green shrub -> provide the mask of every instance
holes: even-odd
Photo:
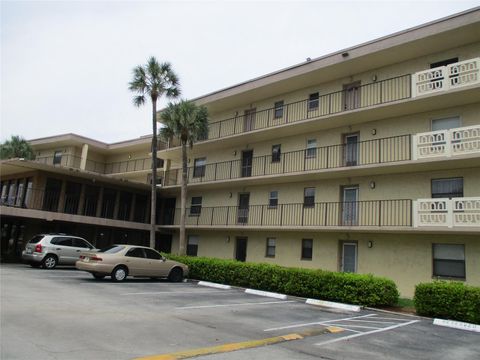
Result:
[[[480,287],[467,286],[462,283],[441,281],[437,281],[432,283],[424,283],[416,285],[414,300],[416,310],[419,315],[462,321],[471,323],[480,324]]]
[[[275,265],[256,263],[246,263],[230,260],[196,257],[180,256],[165,254],[168,258],[182,262],[189,266],[189,277],[194,279],[257,289],[266,291],[277,292],[294,296],[312,298],[368,306],[374,306],[395,305],[399,296],[395,283],[391,280],[370,275],[331,272],[320,270],[282,267]]]

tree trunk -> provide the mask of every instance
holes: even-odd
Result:
[[[186,255],[186,231],[185,227],[186,217],[186,212],[187,190],[187,153],[186,142],[182,141],[182,171],[181,194],[181,212],[180,225],[179,248],[179,255]]]
[[[156,108],[156,103],[157,99],[152,98],[152,144],[151,148],[152,152],[152,167],[151,190],[151,204],[150,237],[149,247],[155,248],[156,236],[156,194],[157,172],[157,131]]]

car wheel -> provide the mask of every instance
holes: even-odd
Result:
[[[177,267],[174,267],[170,272],[168,277],[169,281],[174,282],[181,282],[183,279],[183,271],[181,268]]]
[[[128,274],[128,271],[126,267],[124,266],[118,266],[112,271],[111,276],[112,280],[117,282],[125,280]]]
[[[43,268],[50,270],[55,268],[57,265],[58,261],[55,255],[47,255],[43,260],[42,262]]]
[[[95,279],[99,280],[105,278],[105,275],[93,274],[92,274]]]
[[[38,268],[42,265],[39,263],[30,263],[30,266],[34,268]]]

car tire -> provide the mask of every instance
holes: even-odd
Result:
[[[168,276],[168,280],[172,282],[179,282],[183,281],[183,271],[181,268],[177,267],[174,267],[170,272]]]
[[[54,269],[57,265],[58,261],[57,257],[54,255],[48,255],[43,259],[42,263],[42,267],[45,269],[50,270]]]
[[[112,271],[111,276],[112,280],[116,282],[124,281],[128,275],[128,269],[124,266],[118,266]]]
[[[93,274],[92,274],[95,279],[99,280],[105,278],[105,275]]]
[[[39,263],[30,263],[30,266],[33,268],[38,268],[42,265]]]

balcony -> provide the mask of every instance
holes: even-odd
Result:
[[[85,166],[84,170],[101,174],[112,174],[132,172],[138,171],[151,170],[151,158],[145,158],[141,159],[133,159],[124,161],[107,163],[90,160],[86,160]],[[38,157],[33,161],[49,165],[67,167],[79,169],[81,168],[82,158],[78,156],[67,154],[57,158],[52,156],[46,157]]]
[[[428,159],[453,158],[472,154],[480,156],[480,125],[445,130],[383,138],[352,143],[313,148],[283,153],[277,158],[272,159],[272,155],[254,157],[250,160],[234,160],[187,168],[188,183],[192,184],[254,177],[301,173],[328,169],[347,168],[369,165],[392,163],[411,160],[420,161]],[[165,172],[164,186],[176,186],[181,184],[181,169],[172,169]]]
[[[307,99],[262,110],[248,110],[231,118],[210,123],[208,136],[205,140],[214,140],[264,129],[280,127],[289,124],[312,119],[323,118],[344,112],[398,102],[409,99],[426,98],[430,95],[434,95],[469,86],[480,84],[480,58],[475,58],[444,66],[391,78],[362,85],[355,86],[342,90],[321,95],[316,99]],[[428,104],[415,108],[414,112],[426,111],[431,108],[431,103],[425,100]],[[449,106],[462,105],[466,99],[458,99],[453,102],[449,102]],[[178,147],[179,143],[173,142],[168,147]],[[402,114],[412,113],[405,109]],[[470,96],[476,97],[476,93]],[[383,115],[375,119],[381,119]]]
[[[480,82],[480,58],[474,58],[464,61],[455,63],[445,66],[438,67],[415,73],[412,78],[412,96],[414,97],[446,91],[470,85],[477,84]]]
[[[281,228],[304,227],[322,228],[351,227],[410,227],[412,221],[411,200],[401,200],[383,200],[348,202],[325,202],[306,205],[302,203],[280,204],[274,207],[267,205],[251,205],[243,208],[236,206],[202,207],[199,212],[199,208],[187,209],[186,226],[211,227],[227,226],[254,227],[270,227]],[[180,221],[180,209],[175,209],[173,225],[178,226]]]
[[[76,191],[65,192],[60,189],[38,189],[21,187],[16,191],[4,194],[0,200],[1,213],[4,215],[39,218],[48,220],[69,221],[81,223],[141,229],[148,229],[148,199],[147,195],[136,194],[136,201],[133,201],[133,194],[126,200],[120,196],[101,197],[98,192],[94,192],[90,189],[84,192]]]
[[[412,138],[413,156],[413,160],[442,157],[453,157],[461,155],[466,155],[474,153],[480,153],[480,125],[473,126],[457,128],[445,130],[415,134]]]
[[[449,228],[456,227],[480,227],[480,197],[465,197],[463,198],[453,198],[419,199],[413,202],[414,212],[414,227],[445,227]]]
[[[251,161],[241,160],[234,160],[187,168],[189,183],[197,183],[273,175],[302,173],[302,172],[345,167],[353,167],[366,165],[397,162],[411,159],[411,135],[406,135],[344,144],[313,148],[282,153],[278,159],[272,159],[272,155],[253,157]],[[173,169],[165,172],[164,186],[174,186],[181,184],[181,169]]]

